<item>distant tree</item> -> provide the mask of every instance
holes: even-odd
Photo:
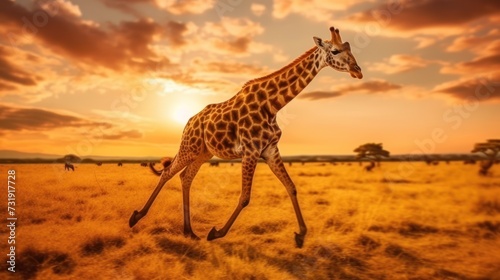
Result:
[[[81,158],[73,154],[68,154],[63,157],[64,162],[69,163],[79,163],[83,160]]]
[[[357,153],[357,158],[360,159],[367,159],[371,161],[370,165],[364,168],[368,171],[371,171],[375,166],[375,161],[379,167],[380,165],[380,159],[383,157],[389,157],[390,155],[389,151],[383,149],[382,143],[367,143],[358,147],[353,151]]]
[[[498,154],[499,156],[500,150],[500,139],[490,139],[485,142],[481,143],[477,143],[474,145],[474,149],[470,152],[475,153],[483,153],[486,157],[486,161],[483,162],[480,166],[479,174],[484,176],[488,174],[489,170],[495,162],[497,157]]]

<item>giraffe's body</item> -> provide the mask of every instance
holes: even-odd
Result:
[[[149,200],[141,211],[135,211],[130,220],[130,227],[146,214],[164,184],[177,173],[182,170],[181,177],[183,191],[184,213],[184,234],[197,238],[191,229],[189,209],[189,191],[192,180],[203,163],[214,156],[226,159],[242,158],[242,191],[239,202],[233,214],[221,230],[212,229],[208,236],[208,240],[223,237],[227,232],[243,208],[249,203],[253,176],[258,159],[263,158],[277,177],[285,186],[291,198],[300,228],[300,233],[296,235],[297,246],[301,247],[307,230],[297,201],[295,186],[286,171],[277,146],[281,132],[276,120],[276,113],[301,92],[325,66],[330,66],[340,71],[350,72],[353,77],[362,78],[361,71],[351,53],[348,43],[342,43],[337,29],[331,27],[332,41],[328,42],[315,37],[316,46],[311,49],[283,68],[269,75],[247,82],[237,94],[225,102],[209,105],[189,120],[184,130],[179,151],[170,164],[164,164],[165,168],[162,172],[154,170],[156,174],[161,175],[159,183]]]

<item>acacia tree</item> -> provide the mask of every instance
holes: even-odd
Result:
[[[481,143],[477,143],[474,145],[474,149],[470,152],[475,153],[482,153],[486,156],[487,160],[483,163],[482,163],[480,167],[479,174],[484,176],[488,174],[489,170],[495,162],[497,156],[500,152],[500,139],[490,139],[485,142]]]
[[[67,154],[61,159],[66,163],[81,163],[82,161],[82,159],[76,155],[72,154]]]
[[[382,143],[367,143],[358,147],[353,151],[357,153],[357,158],[360,159],[365,158],[369,160],[370,160],[371,164],[370,165],[365,167],[366,170],[369,171],[375,167],[375,162],[377,162],[377,165],[380,166],[380,161],[381,157],[389,157],[390,154],[389,151],[383,149]]]

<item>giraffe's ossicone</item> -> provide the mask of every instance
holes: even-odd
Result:
[[[192,230],[190,220],[189,194],[191,184],[201,165],[214,156],[225,159],[242,158],[242,190],[238,205],[225,225],[219,231],[214,227],[208,234],[207,239],[211,240],[225,236],[243,208],[249,204],[253,176],[257,162],[261,157],[268,164],[272,171],[284,185],[291,199],[299,226],[299,233],[294,234],[297,246],[302,247],[307,229],[297,199],[297,191],[283,164],[277,145],[281,135],[276,119],[277,112],[298,95],[314,78],[322,68],[329,66],[341,72],[349,72],[352,77],[361,79],[363,75],[351,51],[349,43],[342,43],[338,28],[330,27],[331,40],[323,40],[314,36],[315,46],[281,69],[266,76],[248,81],[235,96],[222,103],[209,105],[189,120],[184,130],[178,154],[171,160],[163,161],[164,169],[159,171],[150,166],[154,173],[160,176],[160,180],[148,201],[140,211],[134,211],[129,221],[131,228],[146,214],[165,183],[181,170],[180,176],[183,190],[184,234],[195,239],[199,239]]]

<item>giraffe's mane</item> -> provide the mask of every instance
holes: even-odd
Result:
[[[305,58],[307,57],[314,52],[317,48],[317,46],[315,46],[310,49],[298,57],[290,63],[276,71],[261,77],[250,80],[245,83],[242,87],[243,88],[249,85],[257,82],[261,82],[265,80],[269,79],[275,76],[280,75],[290,68],[293,67]]]

